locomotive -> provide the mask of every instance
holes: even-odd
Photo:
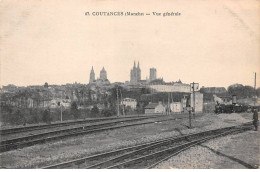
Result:
[[[247,105],[231,104],[226,105],[224,104],[217,104],[215,107],[215,113],[219,114],[220,113],[237,113],[248,112],[252,112],[252,111],[255,107]]]
[[[236,100],[236,96],[234,94],[232,97],[232,104],[221,104],[217,102],[217,106],[216,104],[214,112],[218,114],[221,113],[236,113],[249,112],[253,112],[253,109],[257,109],[258,111],[260,110],[260,106],[258,105],[259,106],[254,106],[242,104],[238,104]]]

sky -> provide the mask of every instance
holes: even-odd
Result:
[[[103,66],[106,70],[110,82],[124,82],[130,79],[130,71],[133,66],[134,61],[139,61],[142,73],[142,80],[149,76],[149,69],[153,67],[157,69],[157,76],[162,77],[166,81],[176,81],[180,79],[185,83],[198,82],[202,86],[219,86],[227,87],[232,84],[237,83],[254,86],[254,72],[257,72],[257,87],[260,87],[260,18],[259,0],[171,0],[152,0],[148,1],[142,0],[91,0],[87,1],[81,0],[70,0],[66,1],[56,0],[37,1],[27,0],[0,0],[0,54],[1,60],[0,81],[1,85],[15,84],[19,86],[34,85],[43,85],[46,81],[50,84],[62,84],[78,82],[84,84],[88,84],[91,67],[93,66],[97,78]],[[107,16],[103,17],[85,16],[85,12],[101,12],[99,11],[115,12],[113,11],[151,13],[151,16]],[[153,16],[151,12],[180,12],[180,16],[163,17]]]

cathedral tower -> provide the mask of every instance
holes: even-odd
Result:
[[[103,81],[107,80],[107,73],[105,69],[104,70],[104,66],[100,72],[100,79]]]
[[[130,75],[130,83],[133,84],[137,84],[141,79],[141,70],[139,65],[139,61],[138,60],[138,64],[136,68],[136,64],[134,60],[134,65],[132,70],[131,68]]]
[[[151,81],[157,79],[157,72],[155,68],[150,68],[150,75],[149,80]]]
[[[93,83],[91,82],[95,81],[95,73],[94,72],[93,65],[90,73],[90,76],[89,83]]]

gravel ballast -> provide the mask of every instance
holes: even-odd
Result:
[[[260,131],[247,131],[247,132],[234,135],[230,135],[215,139],[190,148],[171,158],[170,159],[159,164],[153,168],[164,169],[170,169],[174,168],[183,169],[242,169],[259,168],[260,161],[259,156],[260,150],[259,139]],[[233,123],[242,123],[251,121],[252,115],[250,114],[243,114],[238,116],[235,114],[230,114],[229,116],[224,114],[220,114],[219,118],[226,122]],[[218,125],[221,123],[217,122],[214,124]]]
[[[200,145],[195,146],[187,150],[182,152],[176,156],[173,157],[168,160],[159,164],[154,168],[165,169],[177,168],[180,169],[238,169],[259,168],[259,141],[255,140],[259,138],[259,132],[250,131],[242,133],[235,135],[230,135],[220,138],[214,139]]]
[[[138,126],[130,127],[109,131],[78,137],[63,140],[56,142],[33,146],[17,150],[1,153],[0,157],[1,159],[1,166],[7,168],[38,168],[60,162],[66,161],[100,152],[103,152],[128,146],[132,146],[138,144],[154,140],[187,134],[220,128],[232,126],[251,121],[250,113],[243,116],[240,114],[206,114],[204,115],[192,120],[192,129],[188,129],[188,119],[180,119],[158,123],[149,124]],[[230,115],[229,118],[225,116]]]

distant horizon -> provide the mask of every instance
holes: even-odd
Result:
[[[13,85],[21,87],[33,86],[37,86],[44,85],[45,82],[46,82],[50,85],[62,85],[78,83],[79,84],[85,84],[85,85],[89,84],[89,76],[88,77],[88,81],[86,82],[73,81],[64,83],[51,83],[47,81],[46,81],[42,83],[34,84],[23,85],[11,83],[4,85],[0,85],[1,87],[9,85]],[[185,84],[189,84],[193,82],[198,82],[200,85],[199,87],[201,88],[202,86],[207,87],[223,87],[227,89],[230,85],[238,84],[242,84],[244,86],[250,86],[254,88],[254,83],[251,84],[253,85],[240,83],[235,83],[225,86],[218,86],[210,85],[212,86],[205,85],[201,85],[202,84],[199,81],[183,82],[184,81],[180,78],[174,81],[168,81],[164,79],[163,75],[156,78],[159,79],[163,78],[164,81],[167,82],[178,82],[178,80],[182,80],[180,81]],[[106,68],[104,65],[97,73],[94,66],[93,64],[93,66],[95,74],[95,79],[98,79],[99,77],[99,73],[102,69],[104,66],[104,68],[107,72]],[[130,77],[129,80],[121,81],[111,81],[109,78],[109,74],[107,71],[108,76],[108,78],[107,78],[110,82],[111,83],[119,82],[124,83],[128,81],[129,83],[130,81]],[[256,82],[256,88],[260,87],[257,84],[259,81]],[[146,80],[146,78],[141,78],[141,80]],[[141,67],[140,66],[142,74],[143,76],[143,72]],[[153,67],[150,68],[155,68],[158,72],[157,68]],[[149,75],[147,75],[148,80],[149,79]],[[91,71],[92,66],[91,65],[90,69]],[[130,74],[130,70],[133,68],[130,68],[129,71]],[[89,70],[89,74],[87,75],[90,75],[90,71]],[[252,82],[254,82],[253,80]]]
[[[79,82],[78,81],[63,83],[58,84],[56,83],[51,83],[47,82],[48,81],[45,82],[40,84],[36,84],[22,85],[17,85],[12,83],[5,85],[0,85],[1,88],[3,88],[3,86],[14,85],[20,87],[37,86],[44,86],[44,85],[46,82],[49,84],[47,85],[56,85],[60,86],[62,85],[73,84],[77,83],[78,84],[82,84],[86,85],[90,84],[89,82],[85,83]],[[242,84],[244,86],[250,86],[254,88],[254,85],[248,85],[240,83],[234,83],[232,84],[231,84],[227,86],[211,86],[199,85],[199,88],[206,87],[223,87],[227,89],[228,89],[229,86],[237,84]],[[130,82],[129,80],[123,81],[117,81],[111,82],[108,77],[108,81],[109,80],[111,84],[114,83],[119,82],[124,83],[128,81],[129,82]],[[180,77],[181,82],[184,84],[189,84],[193,82],[183,82]],[[178,82],[178,80],[174,81],[165,81],[164,79],[164,82]],[[256,85],[256,89],[260,87]],[[156,78],[159,79],[161,78]],[[144,80],[146,79],[141,79]],[[195,80],[194,82],[196,82]]]

